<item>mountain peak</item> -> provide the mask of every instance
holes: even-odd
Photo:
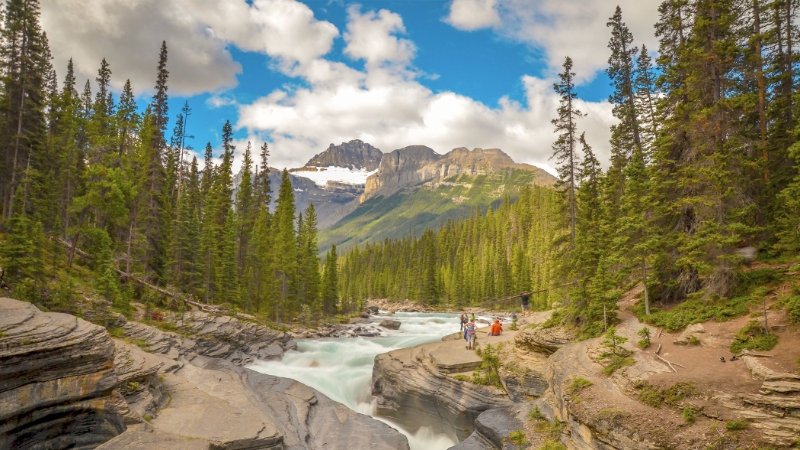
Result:
[[[364,170],[371,172],[379,168],[383,155],[381,151],[373,146],[358,139],[355,139],[348,142],[337,145],[331,143],[328,149],[310,159],[305,167],[339,167],[354,170]]]

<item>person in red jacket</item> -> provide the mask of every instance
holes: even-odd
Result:
[[[499,319],[495,319],[494,323],[492,324],[489,336],[499,336],[502,332],[502,326],[500,323]]]

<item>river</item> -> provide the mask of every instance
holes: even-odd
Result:
[[[339,338],[304,340],[298,341],[298,350],[287,352],[281,361],[257,362],[248,367],[259,372],[294,379],[316,389],[332,399],[339,402],[360,413],[367,414],[392,426],[408,437],[411,450],[444,450],[456,444],[450,436],[433,432],[430,428],[424,427],[412,433],[384,418],[375,416],[375,401],[370,392],[373,364],[376,355],[399,349],[440,340],[444,336],[458,331],[458,315],[433,313],[397,313],[389,318],[403,323],[398,331],[383,330],[388,336],[369,338]]]

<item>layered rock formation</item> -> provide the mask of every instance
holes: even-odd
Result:
[[[323,152],[316,155],[307,162],[306,167],[344,167],[352,169],[365,169],[370,172],[375,170],[380,167],[383,154],[380,150],[371,145],[360,140],[356,139],[349,142],[338,145],[330,144],[329,148]]]
[[[191,339],[147,325],[115,319],[113,325],[119,325],[132,337],[112,340],[104,328],[66,314],[44,313],[28,303],[2,298],[0,302],[0,450],[53,449],[137,449],[158,450],[341,449],[366,448],[383,450],[408,449],[407,438],[385,424],[355,412],[296,381],[260,374],[241,367],[245,355],[267,355],[273,345],[277,354],[293,345],[287,335],[229,318],[217,318],[197,313],[185,314],[179,328],[192,331],[198,339]],[[217,355],[227,359],[207,357],[199,354]]]
[[[476,148],[471,151],[465,148],[457,148],[444,155],[439,155],[426,146],[409,146],[384,155],[380,170],[367,179],[366,190],[359,200],[363,202],[374,197],[391,195],[404,187],[432,181],[436,182],[457,175],[479,176],[509,170],[523,170],[535,172],[534,184],[543,185],[553,185],[556,179],[544,171],[528,164],[517,164],[501,150]]]
[[[70,315],[55,313],[44,313],[31,304],[0,297],[0,449],[18,450],[31,449],[92,448],[124,431],[125,402],[115,390],[118,380],[114,367],[114,345],[105,329]]]
[[[200,449],[204,450],[231,449],[241,450],[252,449],[310,450],[319,448],[349,450],[356,448],[388,450],[409,449],[406,438],[387,425],[366,416],[358,414],[318,392],[296,381],[257,373],[223,360],[198,356],[175,371],[162,374],[164,388],[170,397],[169,404],[147,422],[130,427],[127,431],[101,446],[97,450]]]

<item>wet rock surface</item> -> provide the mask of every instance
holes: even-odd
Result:
[[[385,320],[378,324],[382,327],[393,330],[397,330],[399,329],[401,325],[400,321],[389,320]]]
[[[114,367],[114,345],[105,329],[70,315],[55,313],[44,313],[31,304],[0,297],[0,449],[29,449],[92,448],[124,431],[125,402],[115,389],[118,379]]]

